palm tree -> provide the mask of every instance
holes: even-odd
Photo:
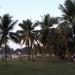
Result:
[[[75,18],[75,4],[71,1],[73,0],[66,0],[64,4],[65,5],[60,5],[60,7],[59,7],[63,13],[63,18],[68,21],[72,23],[73,18]]]
[[[10,14],[6,14],[4,15],[0,18],[0,42],[1,46],[4,45],[5,49],[5,63],[7,66],[7,44],[9,40],[10,39],[15,40],[13,41],[18,42],[18,38],[16,37],[19,36],[12,31],[14,27],[14,26],[17,22],[17,20],[15,21],[13,21],[11,16],[8,15]]]
[[[66,0],[64,4],[65,5],[60,5],[60,7],[59,7],[63,13],[63,18],[64,20],[69,22],[72,26],[72,28],[75,36],[75,3],[71,0]]]
[[[58,34],[57,42],[56,43],[60,46],[59,49],[60,54],[59,54],[61,58],[65,58],[64,57],[65,54],[69,53],[68,44],[68,43],[73,36],[72,28],[70,27],[67,21],[63,22],[57,26],[56,30],[56,34],[57,32]],[[62,50],[62,49],[66,49],[67,50]],[[64,52],[64,55],[63,54]]]
[[[30,60],[30,56],[33,44],[34,44],[34,40],[36,39],[35,36],[34,29],[36,26],[36,24],[34,24],[30,21],[32,20],[27,19],[26,21],[22,20],[24,21],[18,25],[21,27],[21,30],[18,30],[17,32],[19,35],[21,39],[22,42],[23,40],[23,44],[26,44],[24,45],[28,47],[29,62]]]
[[[70,25],[71,30],[73,31],[72,34],[73,35],[75,36],[75,5],[73,1],[71,0],[66,0],[64,4],[65,5],[60,5],[60,9],[62,10],[63,14],[63,20],[67,22],[67,25]],[[63,24],[64,26],[64,21]],[[75,38],[74,36],[73,38]],[[67,39],[66,38],[66,40],[67,40]]]
[[[40,42],[44,45],[42,46],[50,49],[48,49],[49,51],[49,60],[50,58],[50,53],[51,45],[50,47],[51,40],[50,42],[51,38],[49,37],[53,37],[51,35],[51,30],[50,26],[51,28],[54,24],[58,23],[57,18],[52,17],[51,18],[49,14],[46,14],[46,16],[45,14],[43,18],[42,16],[42,21],[37,23],[40,24],[41,28],[41,31],[39,39],[40,37]]]

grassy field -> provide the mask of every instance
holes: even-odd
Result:
[[[0,62],[0,75],[75,75],[75,64],[74,64],[67,62],[62,62],[64,61],[56,63],[45,62],[39,61],[41,62],[37,61],[39,62],[33,62],[29,61],[31,62],[25,61],[21,61],[23,62],[17,61],[11,61],[13,62],[8,62],[8,66],[6,67],[5,67],[3,62]]]

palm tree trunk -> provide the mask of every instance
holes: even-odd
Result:
[[[49,61],[51,57],[50,56],[50,49],[49,52]]]
[[[35,49],[35,53],[36,59],[37,61],[37,51]]]
[[[51,57],[51,48],[47,48],[49,49],[49,61]]]
[[[38,55],[37,57],[38,52],[37,54],[37,49],[35,50],[36,60],[38,60]],[[35,40],[39,46],[39,44],[37,40],[36,38]]]
[[[34,53],[32,48],[32,44],[31,42],[31,46],[32,56],[32,61],[34,61]]]
[[[32,61],[34,61],[34,53],[32,48]]]
[[[7,66],[7,44],[5,42],[5,59],[4,57],[5,62],[5,66]]]
[[[30,48],[28,43],[28,51],[29,59],[28,57],[29,61],[31,60],[30,55]]]

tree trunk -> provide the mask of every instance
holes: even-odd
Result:
[[[30,55],[30,48],[28,44],[28,51],[29,59],[28,57],[29,61],[31,60]]]
[[[49,49],[49,61],[51,57],[51,53]]]
[[[32,44],[31,42],[31,46],[32,56],[32,61],[34,61],[34,53],[32,48]]]
[[[37,60],[37,51],[35,49],[36,60]]]
[[[49,49],[49,61],[51,57],[51,48],[47,48]]]
[[[35,61],[34,58],[34,49],[32,47],[32,43],[31,41],[31,45],[32,57],[32,61],[34,62]]]
[[[4,60],[5,62],[5,66],[7,66],[7,44],[5,42],[5,56]]]

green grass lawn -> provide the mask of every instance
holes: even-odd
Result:
[[[4,63],[0,62],[0,75],[75,75],[75,64],[74,64],[67,62],[62,62],[54,63],[39,61],[41,62],[37,61],[39,62],[33,62],[29,61],[31,62],[25,61],[21,61],[23,62],[17,61],[11,61],[13,62],[8,62],[8,66],[6,67],[5,68]]]

